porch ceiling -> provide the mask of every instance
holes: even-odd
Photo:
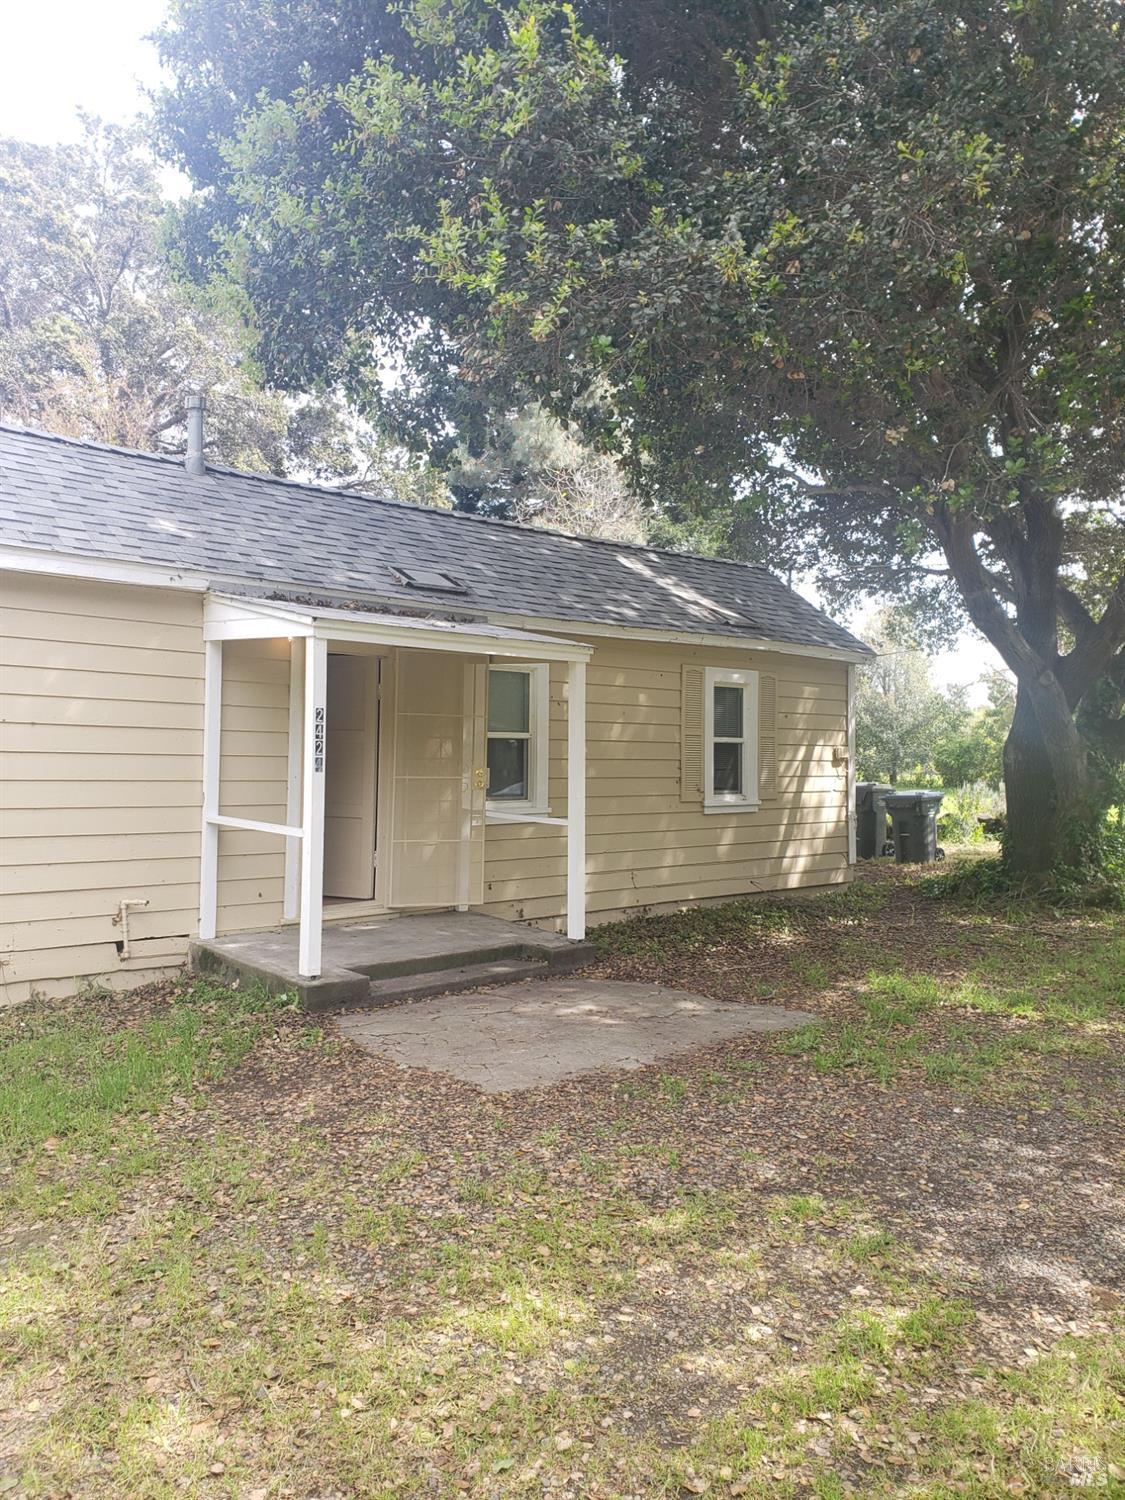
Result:
[[[209,593],[205,599],[204,636],[209,641],[258,639],[284,637],[341,641],[547,661],[586,662],[593,651],[591,645],[477,621],[363,612],[327,607],[317,607],[247,596]]]

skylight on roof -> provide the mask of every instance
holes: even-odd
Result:
[[[463,594],[467,592],[466,585],[437,569],[412,568],[396,565],[391,570],[400,583],[406,586],[428,592],[446,592]]]

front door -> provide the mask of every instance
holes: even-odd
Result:
[[[370,900],[374,895],[377,761],[378,679],[379,659],[371,656],[328,653],[326,712],[324,891],[326,897]]]

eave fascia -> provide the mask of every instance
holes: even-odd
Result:
[[[246,589],[281,589],[349,602],[363,601],[377,607],[403,608],[404,596],[280,579],[257,579],[172,568],[167,565],[119,559],[93,558],[10,544],[0,545],[0,569],[84,580],[178,589],[199,593]],[[788,642],[766,637],[725,635],[703,631],[673,631],[578,619],[567,619],[482,608],[474,611],[488,624],[555,633],[571,638],[575,635],[712,649],[762,651],[853,664],[870,660],[873,653],[866,650]],[[434,608],[447,607],[429,599],[416,601]]]

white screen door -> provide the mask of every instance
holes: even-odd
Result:
[[[483,900],[483,865],[486,661],[482,658],[413,650],[400,650],[395,657],[393,806],[388,904],[394,908],[475,906]]]

